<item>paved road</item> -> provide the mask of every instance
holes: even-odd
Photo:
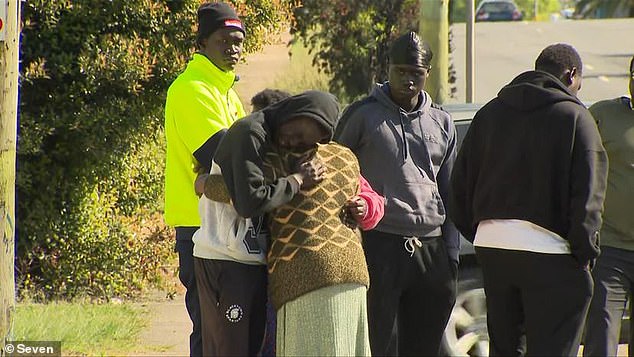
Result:
[[[630,59],[634,53],[634,18],[626,19],[594,20],[560,20],[556,22],[531,22],[475,23],[475,102],[483,103],[495,97],[500,88],[509,82],[516,75],[528,69],[533,69],[535,59],[543,48],[550,44],[561,42],[573,45],[580,53],[584,66],[583,70],[584,80],[579,96],[582,100],[591,102],[627,94],[627,69]],[[458,96],[450,102],[465,102],[465,24],[452,25],[455,43],[454,61],[458,77]]]

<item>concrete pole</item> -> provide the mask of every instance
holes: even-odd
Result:
[[[449,97],[449,86],[448,82],[449,76],[449,37],[448,0],[421,0],[420,31],[421,37],[430,44],[433,53],[432,64],[432,71],[426,83],[426,89],[434,101],[440,104],[444,103]]]
[[[465,76],[466,82],[466,103],[473,103],[475,95],[475,27],[474,0],[466,0],[466,72]]]
[[[5,342],[10,335],[15,307],[14,252],[15,228],[15,183],[17,116],[18,95],[19,17],[20,0],[0,0],[2,28],[0,30],[0,77],[1,81],[0,100],[0,348],[4,350]]]

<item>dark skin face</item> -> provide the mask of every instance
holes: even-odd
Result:
[[[241,57],[243,49],[244,35],[240,30],[234,27],[225,27],[215,31],[208,37],[200,42],[200,53],[204,55],[219,68],[223,71],[232,71],[238,63]]]
[[[320,125],[313,118],[300,116],[290,120],[278,127],[275,141],[278,146],[283,149],[295,152],[304,152],[315,147],[317,143],[327,143],[330,139],[328,131]],[[325,166],[317,159],[304,158],[300,160],[298,167],[298,172],[303,179],[302,189],[308,189],[320,182],[325,178],[326,170]],[[356,228],[359,223],[362,219],[367,209],[367,203],[360,196],[355,196],[347,201],[344,207],[346,213],[343,219],[345,224],[352,228]]]
[[[328,141],[329,137],[327,130],[320,125],[312,118],[303,116],[299,116],[291,119],[278,127],[276,135],[276,144],[282,149],[295,152],[303,152],[315,147],[317,143],[324,143]]]
[[[402,108],[408,112],[414,109],[418,105],[419,94],[423,89],[427,78],[430,72],[430,68],[426,67],[410,65],[390,65],[388,76],[390,87],[390,96],[392,100]]]
[[[297,153],[303,153],[315,147],[317,143],[325,143],[329,141],[330,136],[326,129],[321,126],[312,118],[303,116],[299,116],[291,119],[278,127],[276,134],[275,141],[276,145],[281,149]],[[325,178],[326,168],[321,161],[316,158],[305,155],[294,164],[296,173],[301,177],[301,189],[307,189],[313,187]]]

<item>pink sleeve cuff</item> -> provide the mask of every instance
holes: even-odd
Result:
[[[360,175],[360,191],[359,196],[367,203],[367,208],[364,217],[359,223],[361,230],[370,230],[376,227],[380,220],[383,218],[385,205],[385,198],[374,191],[370,185],[364,177]]]

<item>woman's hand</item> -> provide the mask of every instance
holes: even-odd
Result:
[[[352,228],[356,228],[360,223],[365,216],[367,211],[367,204],[365,200],[358,196],[354,196],[353,198],[349,199],[346,203],[344,207],[345,212],[344,219],[345,224]]]
[[[301,181],[301,189],[303,190],[312,188],[322,181],[323,181],[326,175],[327,170],[325,166],[322,161],[316,158],[312,158],[312,159],[305,161],[299,163],[297,167],[297,173],[300,177]]]

